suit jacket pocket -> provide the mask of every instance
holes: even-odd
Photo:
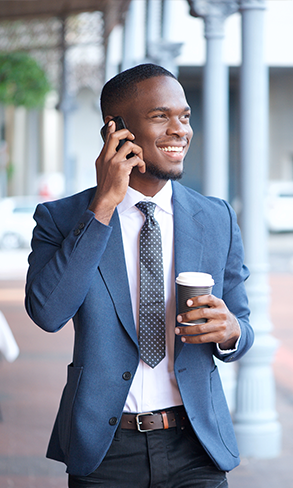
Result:
[[[234,457],[238,457],[239,455],[236,438],[233,427],[232,421],[223,390],[217,367],[211,372],[211,389],[212,405],[220,436],[224,445]]]
[[[70,439],[72,412],[75,399],[82,373],[83,367],[74,367],[72,363],[68,365],[67,372],[67,382],[63,392],[60,404],[58,415],[58,429],[59,435],[60,445],[66,457]]]

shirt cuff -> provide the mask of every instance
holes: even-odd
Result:
[[[241,338],[241,333],[240,331],[240,335],[235,344],[235,348],[231,349],[224,350],[220,348],[220,345],[218,343],[216,344],[218,351],[220,355],[224,355],[232,353],[237,351],[238,350],[238,346]]]

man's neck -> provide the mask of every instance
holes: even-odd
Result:
[[[156,195],[166,184],[168,180],[164,180],[156,178],[148,179],[146,177],[146,179],[142,181],[135,178],[130,178],[129,186],[143,194],[143,195],[152,197]]]

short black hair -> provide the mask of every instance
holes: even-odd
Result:
[[[176,79],[176,78],[171,72],[160,66],[150,63],[145,64],[141,64],[126,70],[118,74],[107,82],[104,86],[101,92],[100,103],[103,120],[108,115],[118,115],[113,113],[115,105],[128,98],[135,95],[137,88],[137,84],[140,82],[153,77],[166,76]]]

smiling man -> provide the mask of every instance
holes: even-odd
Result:
[[[244,283],[249,273],[243,263],[243,251],[240,233],[233,210],[222,200],[203,196],[175,182],[182,176],[184,160],[191,141],[190,110],[182,87],[170,72],[156,65],[147,64],[137,66],[119,74],[104,86],[101,96],[101,107],[106,127],[105,145],[96,161],[97,186],[62,200],[39,205],[35,214],[36,226],[33,236],[26,290],[26,308],[32,319],[44,330],[54,333],[73,318],[75,333],[73,360],[68,369],[68,376],[47,453],[48,457],[66,463],[70,487],[145,488],[227,488],[226,472],[239,465],[239,455],[230,416],[214,358],[227,362],[239,359],[252,345],[253,333],[248,321],[249,313]],[[179,315],[176,310],[175,276],[184,271],[198,271],[211,274],[215,282],[213,294],[188,299],[189,312]],[[116,130],[117,117],[123,118],[125,128]],[[198,325],[185,324],[202,319]]]

